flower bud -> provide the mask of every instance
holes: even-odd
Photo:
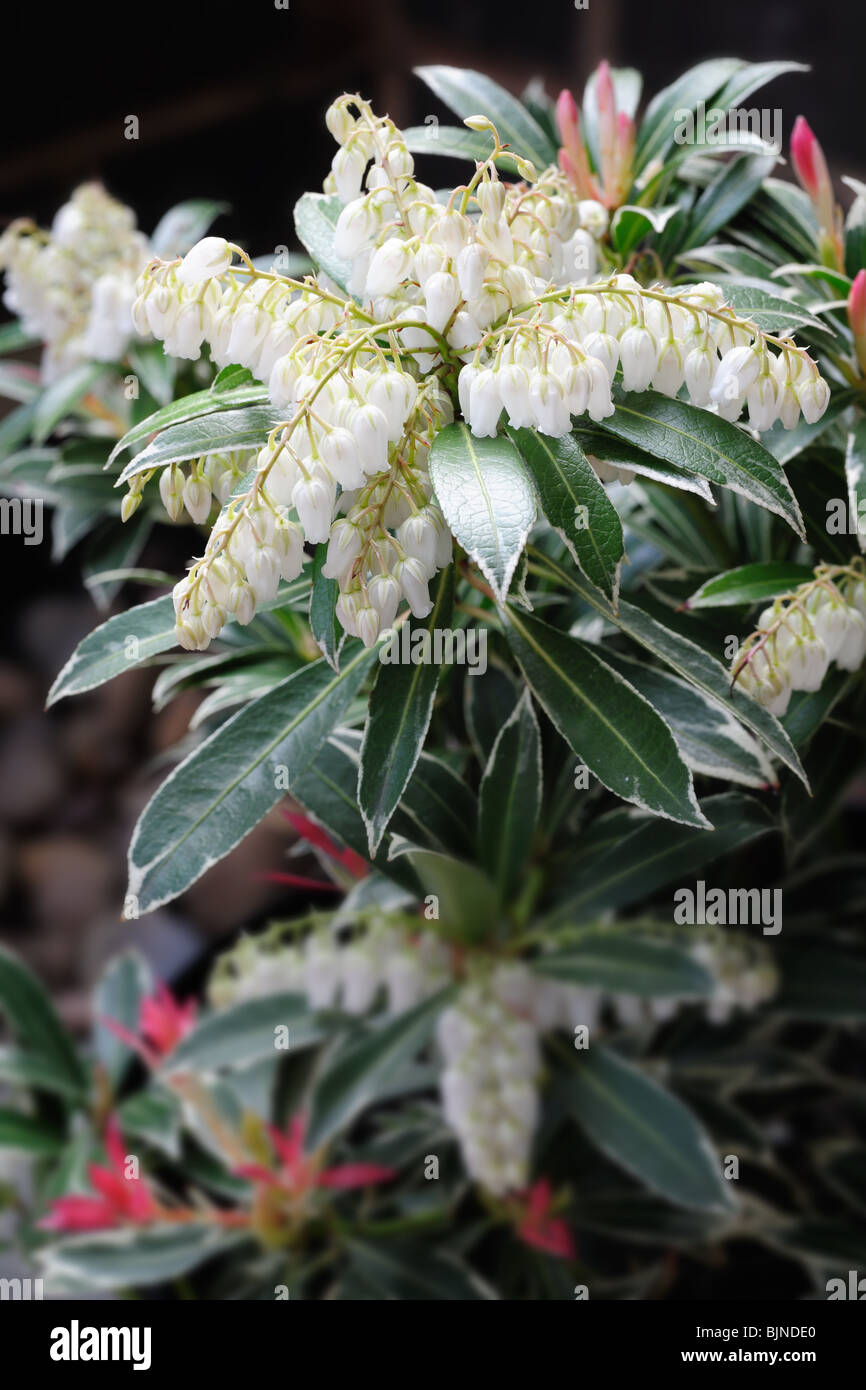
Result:
[[[178,280],[187,287],[193,287],[222,274],[228,269],[232,261],[232,252],[224,238],[213,236],[207,236],[196,243],[185,255],[177,272]]]

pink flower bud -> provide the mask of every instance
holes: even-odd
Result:
[[[858,361],[860,365],[862,374],[866,375],[866,270],[861,269],[857,274],[853,282],[848,301],[848,310],[849,320],[853,334]]]

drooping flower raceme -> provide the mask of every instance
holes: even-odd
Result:
[[[151,262],[141,277],[132,316],[138,333],[152,332],[174,356],[197,358],[205,342],[216,365],[240,364],[263,382],[281,419],[259,451],[241,458],[218,455],[163,473],[159,487],[168,512],[206,521],[214,498],[224,505],[202,556],[175,589],[178,639],[185,647],[205,648],[231,613],[242,623],[303,568],[307,545],[328,544],[325,574],[339,581],[338,617],[344,629],[369,645],[392,624],[403,601],[418,618],[430,611],[429,582],[451,557],[452,539],[431,487],[427,464],[431,444],[458,409],[477,436],[495,435],[506,422],[560,438],[581,414],[599,422],[612,412],[611,386],[618,371],[626,391],[653,387],[674,396],[684,385],[693,401],[733,421],[747,405],[753,429],[821,416],[830,393],[810,358],[789,340],[774,340],[726,307],[723,290],[707,283],[679,290],[645,289],[628,274],[599,278],[608,214],[598,201],[579,196],[564,171],[517,161],[522,181],[506,185],[497,174],[498,135],[483,116],[467,122],[494,135],[494,154],[444,202],[414,176],[414,161],[399,130],[356,97],[341,97],[326,118],[339,146],[324,188],[342,202],[334,233],[333,254],[347,266],[344,291],[325,275],[300,281],[257,269],[241,249],[214,236],[203,239],[181,261]],[[150,472],[131,476],[130,515]]]
[[[440,1089],[444,1116],[457,1138],[467,1173],[495,1196],[521,1190],[529,1181],[531,1147],[540,1113],[541,1041],[552,1030],[597,1029],[608,999],[619,1022],[628,1028],[670,1019],[684,1000],[675,996],[649,999],[629,994],[609,995],[595,987],[568,984],[536,974],[525,961],[498,961],[482,950],[464,956],[432,931],[418,931],[410,918],[402,929],[378,913],[341,945],[327,921],[293,943],[246,938],[222,957],[208,992],[216,1009],[282,992],[304,994],[313,1009],[340,1008],[356,1017],[368,1014],[382,1001],[389,1016],[402,1014],[448,985],[457,984],[456,996],[437,1019],[436,1044],[441,1064]],[[735,1007],[752,1008],[775,990],[774,971],[757,947],[704,934],[692,950],[714,980],[715,988],[706,1005],[710,1021],[723,1022]]]
[[[19,317],[26,332],[43,341],[42,378],[48,383],[79,363],[87,360],[110,361],[120,358],[133,335],[131,315],[137,277],[151,255],[146,237],[137,229],[133,211],[109,196],[99,183],[81,185],[56,215],[48,233],[26,219],[14,222],[0,238],[0,268],[6,271],[5,305]]]
[[[866,659],[866,574],[858,561],[849,566],[818,566],[815,579],[780,597],[760,615],[757,627],[740,649],[733,663],[733,681],[774,714],[785,715],[793,691],[816,691],[820,687],[832,662],[845,671],[855,671]]]

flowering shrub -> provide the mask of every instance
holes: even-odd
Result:
[[[845,780],[862,762],[860,669],[866,650],[863,532],[828,528],[830,503],[863,497],[864,193],[842,220],[813,134],[795,126],[793,160],[802,188],[770,177],[778,155],[758,137],[683,148],[674,138],[684,99],[735,106],[770,74],[727,59],[703,65],[654,98],[637,122],[638,75],[601,68],[583,98],[519,102],[481,75],[434,67],[421,74],[465,125],[402,133],[358,96],[339,97],[326,114],[337,148],[323,192],[301,197],[294,219],[315,271],[300,278],[214,235],[142,267],[130,319],[139,340],[153,334],[172,359],[203,361],[213,381],[132,422],[110,455],[126,508],[188,518],[206,533],[202,552],[171,593],[114,616],[86,638],[56,679],[52,700],[81,694],[133,666],[162,659],[154,697],[208,684],[195,740],[144,810],[131,842],[125,915],[133,922],[180,895],[288,795],[292,827],[318,858],[324,877],[274,876],[332,903],[242,938],[215,963],[201,1009],[158,988],[133,954],[114,961],[97,993],[94,1042],[82,1059],[13,957],[0,961],[0,1001],[18,1038],[3,1070],[36,1099],[6,1116],[7,1131],[43,1158],[32,1238],[53,1278],[118,1287],[193,1277],[204,1297],[445,1297],[639,1297],[668,1286],[659,1252],[682,1249],[694,1282],[705,1246],[759,1244],[780,1277],[808,1290],[841,1250],[857,1116],[837,1042],[866,1006],[855,867],[833,870],[834,921],[815,918],[828,871],[817,856]],[[415,178],[415,156],[440,153],[469,160],[467,181],[442,193]],[[793,1124],[820,1078],[828,1110],[798,1139]]]

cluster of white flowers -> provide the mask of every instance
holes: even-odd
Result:
[[[739,650],[733,664],[734,681],[774,714],[785,715],[793,690],[813,692],[820,688],[831,662],[846,671],[856,671],[866,656],[866,579],[858,567],[819,567],[816,578],[777,600],[760,615],[756,630]]]
[[[512,428],[529,427],[558,438],[570,431],[572,418],[585,414],[599,422],[614,412],[611,389],[618,367],[625,391],[655,390],[675,397],[684,385],[692,402],[734,422],[748,405],[750,427],[759,433],[781,420],[785,428],[794,428],[801,414],[810,423],[822,416],[829,401],[829,388],[809,355],[789,342],[773,354],[769,338],[726,306],[724,291],[708,281],[682,290],[645,289],[629,274],[619,274],[600,285],[577,287],[567,295],[544,290],[529,309],[513,315],[504,326],[485,335],[471,361],[460,371],[459,392],[461,411],[478,437],[496,435],[503,412]]]
[[[265,383],[275,409],[286,414],[256,458],[254,482],[221,513],[205,552],[175,591],[178,639],[186,648],[205,648],[231,612],[241,623],[304,563],[304,544],[328,543],[326,575],[339,580],[338,617],[344,629],[370,646],[393,622],[403,599],[418,618],[430,611],[428,583],[451,556],[452,538],[432,494],[426,458],[436,433],[453,419],[455,396],[475,435],[495,435],[505,411],[509,423],[561,437],[584,411],[597,421],[612,413],[611,383],[619,365],[628,391],[651,385],[674,395],[685,381],[692,398],[733,420],[747,400],[753,426],[817,418],[826,406],[827,388],[807,354],[786,340],[774,356],[768,338],[725,306],[723,291],[707,283],[674,292],[645,291],[629,274],[595,283],[608,216],[600,203],[578,197],[558,167],[538,172],[526,161],[517,160],[521,183],[501,182],[494,157],[477,166],[473,178],[444,201],[414,176],[414,162],[401,131],[356,96],[343,96],[329,108],[326,121],[339,146],[325,187],[343,203],[336,222],[332,251],[346,266],[346,294],[325,274],[299,281],[255,268],[239,246],[206,236],[180,260],[151,262],[141,276],[132,315],[137,332],[154,334],[174,356],[197,358],[206,342],[216,365],[240,364]],[[200,466],[189,485],[193,514],[204,515],[207,490]],[[173,507],[188,485],[175,475],[162,489]],[[601,480],[628,481],[629,474],[595,462]],[[125,516],[134,510],[144,480],[133,479]],[[472,117],[469,126],[494,131],[485,117]]]
[[[0,268],[6,271],[5,305],[20,318],[24,330],[45,343],[41,376],[49,383],[74,366],[86,360],[112,361],[121,358],[133,334],[131,311],[137,278],[151,253],[146,237],[137,230],[133,211],[109,196],[101,185],[93,183],[80,186],[55,216],[49,233],[24,220],[14,222],[0,238]]]
[[[388,1013],[396,1016],[457,979],[459,993],[437,1020],[437,1045],[444,1064],[440,1079],[443,1113],[458,1139],[468,1173],[495,1195],[524,1187],[528,1181],[531,1146],[539,1115],[540,1039],[554,1029],[572,1033],[582,1026],[595,1031],[607,1002],[621,1026],[634,1027],[670,1019],[685,1000],[678,997],[647,998],[625,993],[610,995],[596,987],[564,984],[544,977],[519,960],[505,963],[478,953],[461,967],[452,948],[429,930],[411,935],[380,917],[341,945],[329,923],[292,944],[269,945],[247,938],[223,957],[208,991],[216,1009],[285,991],[304,994],[314,1009],[338,1007],[354,1015],[364,1015],[383,998]],[[711,1022],[724,1022],[735,1008],[753,1008],[774,992],[777,977],[766,955],[748,943],[722,937],[700,939],[691,952],[715,979],[715,991],[705,1004]]]
[[[706,968],[714,979],[714,991],[705,1004],[707,1017],[711,1023],[724,1024],[736,1010],[752,1011],[774,995],[778,986],[778,974],[767,952],[750,942],[737,937],[705,936],[693,945],[691,952],[693,959]]]
[[[285,991],[305,994],[314,1009],[338,1007],[353,1015],[365,1014],[384,995],[388,1012],[395,1015],[413,1007],[451,980],[450,951],[444,943],[430,932],[421,933],[416,941],[382,921],[374,921],[364,933],[341,945],[328,925],[317,929],[296,943],[270,948],[246,937],[224,960],[210,987],[210,997],[216,1008]]]

